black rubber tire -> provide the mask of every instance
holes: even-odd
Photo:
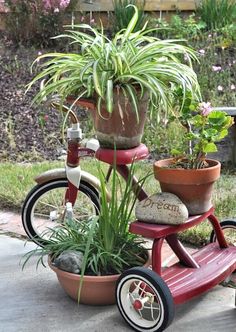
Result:
[[[223,230],[228,229],[234,229],[236,233],[236,220],[232,220],[232,219],[230,220],[225,220],[221,222],[220,223],[221,227]],[[216,235],[214,231],[215,230],[213,230],[210,235],[210,243],[212,243],[216,242]]]
[[[68,188],[68,179],[56,179],[51,181],[50,181],[40,185],[36,185],[28,194],[24,202],[22,209],[22,223],[25,231],[29,238],[38,245],[43,247],[47,242],[45,239],[41,238],[37,232],[34,228],[31,218],[31,213],[34,208],[35,204],[40,197],[44,194],[51,190],[59,188]],[[95,206],[96,214],[98,214],[100,209],[98,191],[91,185],[84,181],[80,181],[79,192],[81,192],[89,198],[94,206]]]
[[[159,332],[165,330],[171,323],[174,317],[175,308],[173,298],[169,289],[167,285],[161,277],[153,271],[149,269],[142,267],[135,267],[137,268],[132,268],[124,272],[119,278],[117,282],[116,289],[116,300],[118,308],[121,314],[124,319],[135,331],[144,332]],[[153,291],[156,295],[156,297],[161,304],[162,309],[162,313],[160,318],[158,317],[159,320],[152,326],[147,327],[139,325],[138,318],[136,322],[130,316],[130,312],[126,312],[122,302],[121,298],[123,287],[125,287],[126,292],[126,282],[132,282],[132,279],[137,279],[141,281],[146,283]],[[137,312],[133,307],[129,305],[129,310],[133,311],[134,315],[133,316],[134,318]],[[142,324],[145,318],[141,318]],[[128,299],[125,295],[123,299]]]

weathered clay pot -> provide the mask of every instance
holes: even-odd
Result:
[[[91,110],[95,131],[101,147],[106,148],[114,148],[114,146],[118,149],[129,149],[137,146],[141,143],[148,105],[148,97],[144,96],[138,103],[139,119],[138,121],[136,113],[132,108],[126,97],[120,92],[119,95],[114,90],[113,108],[113,112],[109,114],[106,110],[105,105],[102,106],[100,114],[96,109],[96,103],[85,99],[79,100],[76,104],[86,107]],[[67,102],[72,102],[74,98],[67,98]]]
[[[168,168],[168,167],[174,159],[167,159],[165,160],[161,160],[154,163],[154,173],[155,177],[160,183],[161,188],[162,192],[169,192],[174,194],[178,196],[181,200],[187,207],[190,215],[194,215],[201,214],[209,210],[212,205],[211,201],[213,185],[216,180],[220,177],[220,171],[221,165],[219,161],[207,159],[209,166],[210,167],[202,169],[192,169],[172,168]]]
[[[84,304],[95,305],[109,305],[115,303],[115,290],[116,282],[119,276],[120,275],[113,275],[109,276],[83,276],[83,284],[80,297],[80,303]],[[57,268],[50,263],[49,264],[50,267],[57,275],[58,280],[62,287],[69,296],[73,299],[77,301],[78,299],[78,293],[80,282],[80,275],[64,271]]]
[[[116,282],[120,275],[118,273],[117,275],[101,276],[89,276],[85,275],[83,278],[83,283],[80,296],[80,304],[97,305],[108,305],[115,304],[115,292]],[[69,296],[74,300],[78,301],[78,294],[81,276],[80,275],[64,271],[52,265],[49,257],[48,262],[51,269],[56,273],[58,280],[62,287]],[[146,264],[143,266],[148,267],[151,263],[151,256],[148,251],[148,258]]]

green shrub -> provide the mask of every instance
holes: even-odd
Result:
[[[65,14],[71,12],[78,1],[62,0],[6,0],[5,3],[9,11],[7,16],[6,27],[7,35],[15,44],[32,45],[43,47],[53,46],[56,42],[52,37],[62,32]]]
[[[191,39],[196,39],[200,37],[203,32],[206,26],[204,22],[197,20],[194,13],[185,18],[178,14],[171,16],[170,21],[166,21],[165,19],[161,19],[151,18],[149,21],[151,26],[158,29],[155,33],[159,38],[164,39],[173,38],[186,39],[187,41]]]
[[[197,12],[200,16],[202,20],[206,23],[207,30],[217,29],[225,26],[234,22],[235,21],[236,11],[236,4],[235,0],[201,0],[201,1],[197,7]]]

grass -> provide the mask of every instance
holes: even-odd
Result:
[[[34,181],[34,177],[47,170],[63,166],[63,162],[42,162],[44,163],[23,164],[0,163],[0,171],[1,175],[0,182],[0,208],[15,211],[19,211],[27,194],[36,183]],[[221,177],[215,185],[214,195],[213,200],[216,207],[216,214],[220,220],[227,218],[236,218],[236,206],[235,202],[236,192],[236,180],[235,171],[223,170]],[[202,244],[208,241],[211,228],[206,221],[204,223],[181,234],[181,238],[186,241],[195,244]],[[95,160],[82,160],[82,169],[95,175],[98,176],[98,172],[96,162]],[[149,177],[146,182],[144,187],[148,193],[152,194],[159,191],[159,185],[157,181],[153,181],[153,177]],[[139,162],[137,170],[137,177],[147,174],[152,168],[152,163],[144,162]]]
[[[62,166],[63,165],[58,163],[52,162],[47,162],[43,163],[26,164],[22,163],[0,163],[0,171],[1,175],[0,180],[0,209],[8,209],[16,211],[19,211],[26,196],[30,189],[36,184],[34,181],[34,177],[39,174],[49,169]]]

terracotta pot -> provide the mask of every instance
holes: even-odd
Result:
[[[85,275],[83,278],[83,283],[80,298],[80,304],[97,305],[108,305],[115,304],[115,294],[116,282],[120,275],[118,273],[117,275],[101,276],[89,276]],[[48,262],[50,267],[57,275],[58,280],[62,287],[69,296],[74,300],[78,301],[78,293],[80,282],[80,275],[64,271],[59,269],[51,264],[51,261],[49,257]],[[148,251],[148,258],[146,264],[143,266],[148,267],[151,263],[151,257]]]
[[[216,180],[220,177],[220,171],[221,165],[219,161],[207,159],[209,166],[210,167],[202,169],[190,169],[172,168],[168,168],[168,167],[174,159],[167,159],[165,160],[161,160],[154,163],[154,173],[155,177],[160,183],[161,188],[162,192],[169,192],[174,194],[178,196],[187,207],[190,215],[194,215],[201,214],[209,210],[212,205],[211,201],[213,185]]]
[[[115,145],[117,149],[128,149],[136,147],[140,144],[143,135],[144,127],[148,105],[148,99],[145,95],[142,100],[140,100],[138,104],[139,114],[139,121],[137,120],[137,116],[130,103],[128,102],[126,97],[120,92],[119,95],[114,90],[113,111],[111,114],[106,111],[105,105],[103,105],[100,114],[96,109],[95,104],[97,103],[83,99],[79,100],[76,104],[87,107],[91,110],[96,135],[101,147],[106,148],[114,148]],[[73,98],[67,98],[67,101],[72,102]]]

